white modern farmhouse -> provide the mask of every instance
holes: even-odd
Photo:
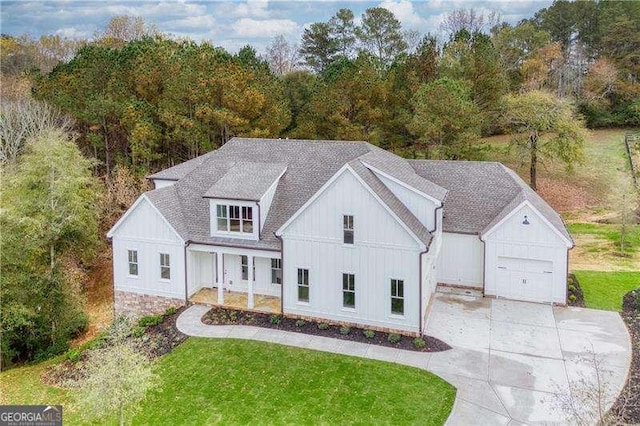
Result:
[[[116,313],[136,316],[195,301],[217,304],[242,304],[244,308],[266,310],[297,316],[420,333],[437,283],[481,289],[486,296],[565,305],[568,251],[574,244],[560,216],[511,170],[498,163],[480,162],[405,160],[365,142],[255,139],[234,138],[217,150],[150,176],[156,188],[143,194],[107,234],[112,240]]]

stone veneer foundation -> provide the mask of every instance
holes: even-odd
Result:
[[[143,316],[164,313],[168,307],[180,307],[185,305],[185,301],[181,299],[135,293],[116,290],[114,294],[115,317],[125,316],[131,320],[136,320]]]

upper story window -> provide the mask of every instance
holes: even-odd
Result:
[[[273,258],[271,260],[271,283],[274,284],[282,284],[282,270],[281,259],[277,259]]]
[[[343,215],[343,240],[344,244],[354,244],[354,219],[352,215]]]
[[[218,204],[216,208],[217,220],[217,230],[224,232],[253,233],[253,207],[248,206],[226,205]]]
[[[161,279],[165,279],[168,280],[171,278],[170,269],[170,255],[165,253],[160,253],[160,275]]]
[[[128,250],[128,263],[129,275],[134,276],[138,276],[138,254],[137,250]]]

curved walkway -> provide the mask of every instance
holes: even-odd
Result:
[[[424,369],[438,375],[459,389],[447,425],[542,424],[563,424],[568,422],[558,403],[560,396],[576,390],[579,383],[592,383],[597,374],[592,362],[593,354],[606,363],[600,371],[608,396],[607,409],[624,386],[631,359],[630,340],[625,326],[617,313],[576,308],[564,308],[528,303],[437,293],[427,321],[427,333],[449,343],[454,348],[444,352],[429,353],[410,351],[299,333],[241,325],[204,325],[200,319],[211,307],[193,305],[181,314],[176,323],[178,329],[189,336],[249,339],[397,363]]]

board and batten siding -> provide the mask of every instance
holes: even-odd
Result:
[[[444,232],[442,238],[442,246],[436,268],[437,272],[436,274],[438,283],[460,286],[481,288],[483,284],[484,254],[484,244],[477,235],[463,234]]]
[[[421,246],[350,171],[346,168],[303,212],[282,231],[283,246],[284,312],[342,322],[354,322],[367,325],[417,332],[420,324],[419,301],[419,256]],[[402,318],[391,314],[390,279],[404,280],[405,314]],[[356,309],[343,307],[342,273],[355,274]],[[309,303],[298,302],[297,275],[298,268],[309,269]],[[354,215],[354,244],[343,244],[343,215]]]
[[[154,187],[156,189],[158,189],[173,185],[177,182],[176,180],[160,179],[153,179]]]
[[[551,262],[553,277],[551,296],[552,300],[543,301],[561,304],[566,304],[567,268],[567,242],[558,235],[543,219],[539,213],[527,204],[523,204],[503,223],[483,236],[485,243],[485,295],[497,295],[498,263],[499,258],[527,259]],[[523,221],[526,214],[529,224],[524,226]]]
[[[434,213],[436,205],[433,201],[423,196],[380,174],[375,174],[391,191],[418,219],[427,229],[431,230],[435,229],[435,217]]]
[[[112,238],[114,274],[114,285],[116,291],[121,291],[175,298],[184,298],[185,294],[184,281],[184,242],[167,223],[146,197],[142,196],[141,200],[134,205],[122,223],[113,231]],[[160,253],[170,254],[170,280],[165,280],[160,277]],[[137,250],[138,262],[138,276],[129,276],[128,250]]]

